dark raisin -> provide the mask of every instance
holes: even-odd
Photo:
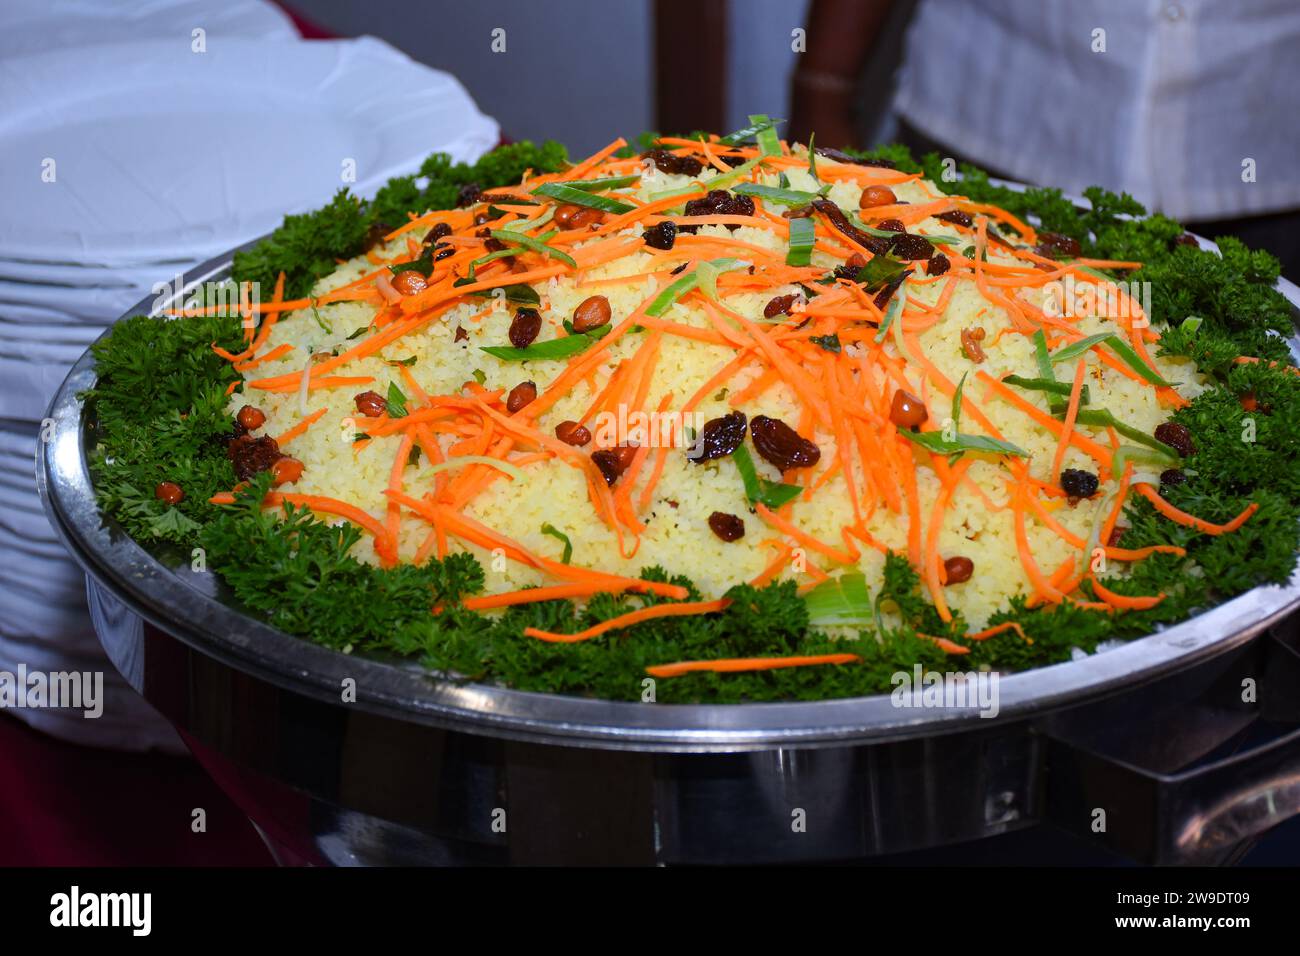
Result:
[[[889,300],[907,277],[911,275],[913,270],[909,269],[900,274],[890,281],[878,292],[873,301],[877,308],[884,309]]]
[[[1190,432],[1186,426],[1170,421],[1157,425],[1153,437],[1172,448],[1182,457],[1190,455],[1195,451]]]
[[[973,217],[967,212],[960,210],[953,210],[953,211],[937,214],[934,218],[968,228],[973,227]]]
[[[519,308],[516,313],[509,328],[508,336],[511,343],[515,348],[523,349],[532,344],[538,336],[542,323],[542,317],[537,310],[530,308]]]
[[[950,269],[950,262],[948,258],[941,253],[935,253],[930,259],[927,265],[927,272],[929,276],[937,276],[945,274]]]
[[[901,233],[906,233],[906,227],[900,220],[893,218],[889,218],[876,223],[875,228],[890,231]]]
[[[469,337],[467,330],[460,326],[457,326],[454,337],[454,342],[468,341]]]
[[[842,210],[833,202],[827,199],[817,199],[812,202],[813,207],[824,215],[831,224],[840,232],[876,256],[888,252],[889,244],[887,240],[873,236],[855,227],[847,218]]]
[[[859,271],[867,265],[866,259],[858,253],[851,254],[843,265],[836,268],[832,274],[837,278],[846,279],[852,281],[856,281]]]
[[[621,475],[631,464],[637,449],[631,446],[617,446],[612,448],[599,450],[592,453],[592,460],[601,472],[608,485],[613,485]]]
[[[685,216],[725,215],[742,216],[752,216],[756,213],[753,199],[748,196],[736,196],[724,190],[710,190],[705,197],[687,202],[685,206]],[[693,226],[679,226],[679,231],[694,233],[698,227]],[[727,228],[734,231],[738,226],[728,224]]]
[[[489,237],[484,243],[484,251],[490,253],[494,253],[505,249],[505,244],[500,240],[494,237]]]
[[[1078,469],[1064,469],[1060,474],[1060,486],[1071,498],[1089,498],[1096,493],[1099,485],[1098,477],[1092,473]]]
[[[746,161],[745,157],[741,155],[719,155],[718,158],[723,164],[733,168],[744,164]]]
[[[955,556],[944,561],[945,583],[949,585],[967,582],[972,577],[974,568],[972,560],[963,556]]]
[[[463,207],[473,205],[481,200],[483,191],[481,186],[476,183],[467,183],[460,186],[458,190],[456,203],[457,207]]]
[[[814,215],[815,211],[814,207],[810,203],[785,210],[781,215],[785,218],[790,219],[795,219],[808,218]]]
[[[277,442],[270,436],[256,438],[246,435],[231,442],[229,448],[229,455],[237,477],[241,480],[248,480],[258,473],[271,468],[282,455]]]
[[[383,222],[376,222],[369,227],[365,235],[363,243],[363,251],[367,252],[377,245],[382,244],[386,235],[392,231],[392,227]]]
[[[443,222],[435,225],[424,237],[423,243],[427,245],[435,245],[440,240],[450,235],[452,231],[451,227],[447,223]]]
[[[856,157],[835,148],[818,146],[813,149],[816,154],[821,155],[838,162],[857,165],[893,169],[897,165],[893,162],[885,159],[872,159]]]
[[[1047,258],[1079,258],[1082,254],[1082,249],[1079,241],[1069,236],[1048,232],[1039,232],[1038,237],[1039,241],[1035,248],[1035,252]]]
[[[677,175],[696,176],[702,171],[703,167],[699,160],[689,156],[680,156],[665,149],[660,148],[649,150],[642,154],[642,158],[650,158],[658,169],[664,173]]]
[[[743,520],[736,515],[715,511],[708,517],[708,523],[710,528],[718,538],[725,542],[736,541],[744,536],[745,528]]]
[[[934,248],[930,242],[920,235],[903,233],[893,240],[891,250],[894,256],[905,261],[920,260],[929,260],[934,253]]]
[[[1187,479],[1186,475],[1181,469],[1171,468],[1162,472],[1159,477],[1161,485],[1167,485],[1171,486],[1178,485],[1185,483]]]
[[[433,261],[441,261],[455,254],[455,249],[451,245],[445,244],[440,244],[433,247],[434,249]]]
[[[814,443],[804,438],[780,420],[760,415],[753,418],[750,424],[750,434],[756,450],[762,457],[783,472],[796,468],[812,467],[820,460],[820,451]]]
[[[698,463],[724,457],[731,454],[743,441],[747,427],[747,418],[743,412],[734,411],[726,415],[706,422],[692,448],[688,450],[687,456],[689,460]]]
[[[767,303],[764,309],[764,317],[770,319],[782,314],[789,315],[793,306],[798,300],[798,296],[794,294],[775,297]]]
[[[647,246],[662,250],[669,250],[673,248],[678,230],[675,223],[666,220],[648,229],[642,233],[642,237]]]

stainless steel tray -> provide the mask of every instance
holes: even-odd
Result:
[[[1001,678],[998,717],[982,719],[975,709],[900,710],[887,695],[809,702],[715,705],[641,704],[522,692],[495,686],[441,680],[411,663],[338,653],[278,631],[237,607],[213,574],[190,572],[187,555],[169,561],[151,554],[100,515],[86,463],[94,438],[77,396],[96,380],[90,352],[75,365],[51,404],[46,440],[37,451],[37,478],[49,519],[92,581],[92,595],[110,609],[124,606],[149,624],[129,616],[100,632],[110,656],[134,686],[185,729],[196,752],[220,779],[249,772],[266,786],[308,796],[309,824],[291,826],[263,803],[247,809],[292,857],[332,863],[485,859],[567,860],[601,812],[637,835],[617,861],[658,862],[843,858],[927,846],[996,833],[1044,819],[1050,788],[1044,781],[1045,761],[1054,752],[1058,768],[1079,765],[1071,739],[1142,692],[1150,706],[1254,658],[1261,634],[1300,604],[1300,572],[1285,587],[1259,587],[1188,621],[1101,654]],[[1240,830],[1248,835],[1300,809],[1300,793],[1278,792],[1275,781],[1292,779],[1300,735],[1292,735],[1250,764],[1224,764],[1209,789],[1196,778],[1167,778],[1185,803],[1187,790],[1218,808],[1208,819],[1234,821],[1265,792],[1273,803]],[[412,786],[459,793],[454,814],[444,806],[432,815],[375,792],[344,759],[345,742],[361,739],[417,766],[436,749],[443,773]],[[485,829],[490,810],[523,774],[530,796],[550,807],[532,844]],[[803,802],[833,800],[839,812],[829,843],[789,842],[784,798],[796,790]],[[1222,841],[1184,843],[1189,810],[1151,828],[1170,831],[1150,858],[1209,859]],[[184,288],[228,276],[232,256],[225,254],[187,274]],[[577,772],[617,804],[598,811],[568,790]],[[1195,757],[1210,751],[1217,736],[1188,733],[1182,749]],[[640,779],[638,810],[621,808],[622,781]],[[320,754],[308,768],[286,753],[288,742]],[[445,754],[467,750],[482,756],[451,771]],[[345,678],[356,681],[356,703],[341,704],[339,691]],[[722,836],[744,823],[747,850]],[[1280,289],[1300,308],[1300,289],[1284,280]],[[147,299],[127,314],[152,313],[156,303]],[[1251,792],[1230,791],[1229,777]]]

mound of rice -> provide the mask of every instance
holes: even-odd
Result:
[[[621,553],[616,534],[593,509],[583,472],[555,456],[525,465],[525,481],[502,476],[464,506],[464,513],[542,555],[558,558],[563,544],[542,530],[548,524],[570,538],[574,564],[630,576],[655,563],[694,580],[705,597],[718,597],[731,585],[756,578],[777,556],[776,542],[796,543],[749,510],[740,474],[730,456],[698,465],[675,449],[639,518],[645,529]],[[332,374],[374,377],[371,385],[275,393],[246,388],[231,398],[231,413],[252,402],[267,414],[265,434],[280,435],[309,413],[324,408],[325,414],[283,450],[305,463],[301,479],[280,489],[346,500],[383,520],[387,509],[386,487],[401,437],[394,434],[359,443],[355,394],[368,389],[384,395],[390,382],[411,394],[395,363],[401,361],[427,395],[459,395],[467,381],[506,391],[528,379],[542,392],[566,367],[566,361],[499,361],[480,347],[506,345],[515,305],[478,297],[465,301],[369,357],[351,362]],[[1006,439],[1028,452],[1029,474],[1053,488],[1057,438],[980,382],[975,375],[1038,377],[1033,342],[967,277],[959,278],[939,319],[918,334],[924,357],[952,383],[966,375],[966,395]],[[945,586],[944,599],[976,628],[1015,594],[1033,593],[1015,543],[1007,469],[996,455],[973,455],[967,481],[958,485],[936,531],[938,553],[969,558],[976,569],[969,581]],[[796,392],[782,380],[737,406],[731,399],[767,368],[755,359],[697,407],[705,420],[735,411],[781,419],[817,444],[822,456],[814,468],[787,477],[816,491],[797,498],[785,513],[797,528],[837,549],[845,547],[840,530],[855,521],[847,481],[865,487],[857,454],[823,483],[823,472],[840,462],[834,433],[813,427]],[[538,283],[543,321],[539,342],[565,334],[561,324],[593,293],[607,296],[617,325],[669,282],[663,255],[634,252],[609,263]],[[378,308],[370,303],[340,302],[282,315],[265,346],[292,345],[292,351],[247,373],[258,378],[301,372],[314,355],[344,352],[375,318]],[[736,356],[733,348],[664,333],[644,409],[656,409],[667,395],[674,410]],[[1076,361],[1086,362],[1092,403],[1148,434],[1168,416],[1153,388],[1118,372],[1091,351],[1055,367],[1060,381],[1072,382]],[[538,418],[535,426],[550,435],[561,421],[580,419],[618,367],[643,345],[646,334],[627,334],[609,348],[600,367]],[[472,551],[485,567],[490,594],[557,582],[545,573],[451,537],[449,547]],[[1047,498],[1044,506],[1061,525],[1086,541],[1110,504],[1113,478],[1091,499]],[[788,243],[783,228],[701,226],[697,235],[735,244],[735,257],[744,259],[748,243],[784,257]],[[376,270],[375,257],[395,261],[408,259],[405,236],[342,265],[313,291],[320,296]],[[881,546],[908,553],[908,509],[891,510],[882,499],[871,503],[866,529]],[[1031,515],[1026,533],[1035,562],[1047,574],[1081,551]],[[906,363],[909,390],[926,401],[931,429],[950,416],[950,399],[936,390],[918,362]],[[803,548],[779,573],[806,582],[855,569]],[[925,452],[913,448],[920,517],[927,533],[941,483]],[[772,296],[802,291],[789,285],[757,292],[720,290],[726,307],[757,322]],[[399,546],[401,560],[412,561],[431,532],[425,519],[403,510]],[[1201,388],[1195,367],[1156,358],[1156,369],[1188,398]],[[674,323],[713,330],[698,297],[687,297],[661,317]],[[631,193],[639,198],[690,184],[690,178],[649,170]],[[909,229],[967,247],[971,233],[930,217]],[[418,498],[436,489],[423,455],[404,472],[406,493]],[[946,284],[942,279],[906,283],[910,308],[934,306]],[[742,539],[725,543],[708,526],[713,511],[739,515],[746,526]],[[926,203],[941,195],[924,180],[890,184],[900,202]],[[862,545],[856,565],[873,589],[879,585],[884,559],[880,549]],[[853,178],[836,179],[828,195],[840,207],[857,210],[861,188]],[[962,352],[961,331],[981,327],[987,360],[977,365]],[[1087,314],[1075,326],[1085,336],[1119,328],[1106,317]],[[786,169],[790,189],[816,191],[820,186],[803,167]],[[1037,309],[1048,308],[1048,288],[1011,290]],[[1071,446],[1063,466],[1096,472],[1094,461]],[[818,248],[811,263],[828,273],[845,259]],[[993,243],[987,261],[1024,265]],[[1022,397],[1047,413],[1049,395],[1025,390]],[[353,549],[361,560],[377,560],[368,537]],[[776,468],[754,455],[761,476],[780,481]],[[1110,447],[1107,430],[1079,426],[1079,430]],[[818,168],[830,179],[837,164],[819,157]],[[690,259],[689,246],[679,245],[672,266]],[[962,432],[984,432],[968,417],[962,418]],[[440,434],[444,455],[460,436]],[[1141,464],[1133,480],[1157,480]],[[623,234],[638,238],[645,227],[634,223]],[[642,468],[633,502],[651,470]],[[852,342],[843,348],[852,357],[864,346]],[[776,173],[755,180],[778,186]],[[893,342],[878,346],[897,357]],[[788,207],[766,205],[777,216]]]

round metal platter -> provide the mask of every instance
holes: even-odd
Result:
[[[191,572],[188,555],[168,562],[147,551],[99,513],[86,461],[95,441],[78,395],[95,383],[95,359],[89,351],[75,365],[50,405],[46,436],[37,453],[37,480],[48,515],[64,542],[87,572],[136,612],[204,654],[287,690],[337,704],[342,680],[356,680],[358,707],[377,714],[479,734],[580,747],[681,752],[725,752],[794,747],[821,747],[929,736],[1025,717],[1142,685],[1240,646],[1300,604],[1300,571],[1284,586],[1261,586],[1195,617],[1119,647],[1073,661],[1000,677],[998,717],[981,719],[977,708],[911,709],[895,707],[888,695],[809,702],[701,705],[635,703],[523,692],[497,686],[444,680],[409,662],[339,653],[276,630],[239,608],[214,574]],[[228,277],[233,253],[209,261],[185,276],[185,287]],[[180,296],[146,299],[126,315],[155,314]],[[1283,279],[1278,286],[1300,316],[1300,289]]]

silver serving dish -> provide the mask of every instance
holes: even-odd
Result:
[[[88,575],[101,639],[116,667],[185,733],[196,754],[241,803],[284,859],[317,862],[552,861],[704,862],[848,859],[954,843],[1049,820],[1132,857],[1154,860],[1219,860],[1247,839],[1300,810],[1300,733],[1288,732],[1264,745],[1216,762],[1216,751],[1262,721],[1295,719],[1278,702],[1300,698],[1300,669],[1289,636],[1265,633],[1300,604],[1300,573],[1285,587],[1260,587],[1186,622],[1101,654],[1001,678],[998,716],[982,718],[976,708],[902,709],[887,696],[807,702],[721,705],[640,704],[541,694],[439,679],[407,662],[341,654],[277,631],[240,609],[213,574],[191,572],[188,555],[153,555],[101,517],[86,465],[95,439],[77,395],[96,381],[90,352],[75,365],[50,406],[48,439],[37,451],[37,477],[48,517]],[[1092,800],[1135,801],[1143,822],[1123,833],[1092,834],[1069,814],[1086,791]],[[1181,720],[1200,708],[1215,717],[1139,746],[1137,729],[1164,710]],[[1239,671],[1273,688],[1247,707],[1223,683]],[[187,273],[183,288],[229,276],[230,254]],[[355,681],[356,703],[341,702],[344,680]],[[1283,280],[1281,290],[1300,308],[1300,289]],[[1187,775],[1172,772],[1195,759],[1210,762]],[[802,832],[790,822],[802,811],[809,822]],[[150,298],[127,315],[153,312]]]

